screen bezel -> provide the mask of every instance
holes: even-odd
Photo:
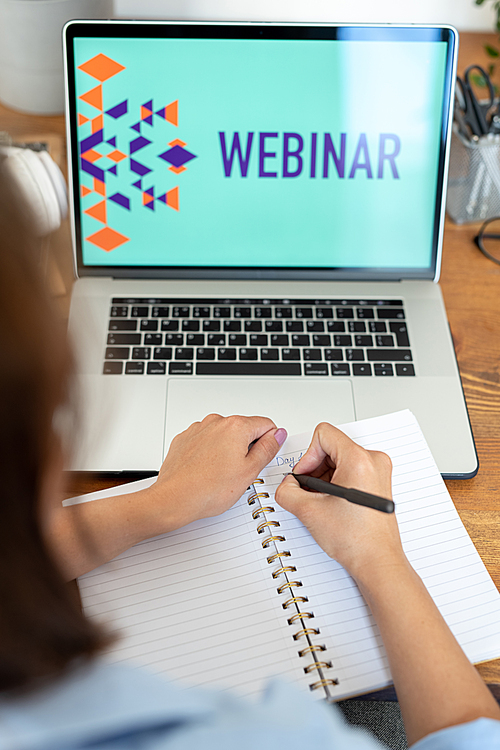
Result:
[[[444,219],[447,169],[452,118],[452,95],[456,67],[457,33],[451,26],[421,26],[301,24],[188,22],[112,20],[108,21],[71,21],[64,27],[65,69],[67,97],[66,106],[71,214],[75,268],[78,276],[101,276],[119,278],[278,280],[370,280],[437,279],[439,275]],[[78,37],[225,39],[262,40],[374,41],[447,42],[447,48],[442,111],[441,116],[439,157],[432,239],[431,261],[428,268],[405,268],[285,267],[209,267],[84,265],[83,260],[80,221],[80,194],[78,160],[78,149],[73,40]]]

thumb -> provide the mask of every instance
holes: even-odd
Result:
[[[275,494],[275,498],[278,504],[286,510],[296,515],[295,510],[300,504],[309,499],[307,496],[311,494],[303,490],[292,474],[288,474],[282,481],[276,490]]]
[[[255,470],[259,472],[273,459],[285,441],[287,436],[287,431],[283,428],[270,430],[260,437],[252,446],[248,454],[254,463]]]

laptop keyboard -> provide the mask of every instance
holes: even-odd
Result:
[[[180,375],[349,376],[414,376],[415,372],[406,323],[403,302],[399,300],[332,299],[328,300],[243,299],[112,298],[103,373],[111,375]]]

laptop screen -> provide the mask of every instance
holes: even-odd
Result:
[[[448,29],[375,27],[191,25],[117,22],[73,22],[66,29],[75,233],[80,272],[128,275],[141,268],[163,276],[221,275],[221,271],[237,276],[322,278],[433,277],[437,257],[455,34]]]

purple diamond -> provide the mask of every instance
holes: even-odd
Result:
[[[158,157],[163,159],[177,168],[182,166],[191,160],[197,157],[186,149],[178,145],[176,145],[165,152]]]

